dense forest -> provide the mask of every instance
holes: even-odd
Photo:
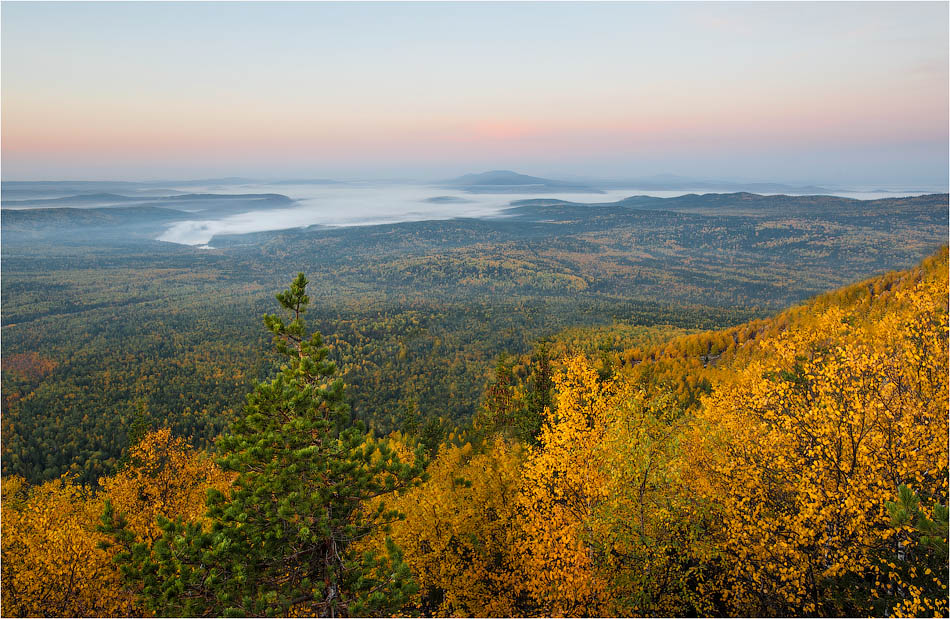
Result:
[[[150,205],[2,210],[2,611],[4,615],[927,615],[947,613],[947,302],[947,195],[867,201],[819,196],[698,195],[585,204],[549,200],[515,201],[501,217],[338,228],[318,227],[215,237],[206,249],[152,240],[162,227],[183,217],[174,207],[233,209],[241,200],[196,194]],[[285,204],[278,194],[254,194],[243,208]]]
[[[938,2],[741,3],[699,2],[0,2],[0,617],[950,617],[950,297],[949,0]]]
[[[280,312],[263,317],[273,348],[242,407],[236,400],[220,438],[204,449],[147,412],[148,400],[127,412],[126,443],[111,469],[90,485],[79,475],[25,478],[6,470],[3,478],[2,613],[8,616],[68,615],[239,615],[688,616],[947,616],[948,610],[948,255],[944,247],[917,266],[861,281],[768,316],[704,327],[716,315],[698,307],[692,325],[621,323],[566,327],[489,365],[471,422],[443,418],[435,428],[416,399],[403,400],[398,429],[371,431],[351,406],[337,350],[312,327],[320,323],[317,298],[302,273],[276,298]],[[57,372],[53,356],[23,354],[3,372],[25,382]],[[396,323],[402,334],[428,326],[422,318]],[[211,313],[205,327],[213,332],[227,322]],[[232,312],[226,297],[210,299],[210,306]],[[356,321],[352,333],[375,335]]]
[[[88,485],[116,472],[132,426],[141,418],[204,450],[240,414],[245,394],[279,365],[258,328],[259,315],[271,310],[273,295],[299,270],[309,274],[310,324],[325,335],[330,357],[337,364],[353,415],[381,437],[415,419],[435,437],[473,420],[502,355],[507,354],[515,378],[524,380],[525,360],[540,344],[566,338],[595,356],[598,364],[628,362],[650,346],[683,333],[729,327],[768,316],[814,295],[876,273],[910,267],[945,242],[948,226],[947,195],[865,201],[825,196],[762,196],[744,193],[693,195],[670,199],[635,197],[620,202],[583,204],[545,200],[517,201],[499,218],[415,222],[350,228],[307,228],[213,238],[211,250],[150,240],[167,224],[186,216],[173,208],[234,209],[234,198],[194,194],[129,207],[2,209],[2,474],[17,474],[34,484],[69,473]],[[241,209],[285,204],[278,194],[254,194]]]

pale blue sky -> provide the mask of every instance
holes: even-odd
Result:
[[[141,178],[220,175],[315,176],[432,175],[504,167],[528,172],[628,176],[663,173],[770,180],[884,184],[948,182],[948,3],[42,3],[2,3],[3,168],[5,178]]]

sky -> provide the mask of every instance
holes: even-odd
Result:
[[[227,176],[275,178],[440,178],[495,168],[559,177],[632,178],[664,173],[707,178],[864,186],[947,187],[948,180],[949,4],[945,2],[749,3],[436,3],[190,3],[41,3],[4,1],[0,7],[0,143],[4,180],[201,178]]]

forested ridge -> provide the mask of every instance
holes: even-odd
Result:
[[[302,274],[277,298],[281,312],[264,316],[275,350],[260,357],[257,377],[227,378],[236,390],[245,378],[255,385],[244,406],[234,399],[220,439],[202,448],[148,414],[146,398],[121,421],[125,446],[111,469],[87,484],[89,473],[27,480],[6,470],[3,479],[3,615],[239,615],[688,616],[946,616],[948,612],[948,255],[945,247],[912,269],[887,273],[822,295],[769,317],[704,325],[702,321],[569,325],[499,359],[486,375],[471,422],[428,414],[410,387],[402,391],[389,428],[371,430],[346,398],[345,363],[361,363],[360,337],[373,342],[372,328],[354,319],[345,358],[319,320],[320,294],[310,295]],[[38,352],[4,360],[4,385],[56,372],[55,359]],[[425,313],[389,317],[403,335],[385,353],[408,358]],[[423,356],[436,368],[444,344],[426,340]],[[209,329],[225,323],[210,313]]]
[[[214,237],[211,250],[152,241],[162,226],[138,210],[58,208],[2,212],[2,474],[18,474],[35,484],[69,472],[88,485],[115,471],[128,440],[128,428],[140,415],[186,439],[192,447],[206,448],[239,413],[245,393],[277,368],[258,327],[259,315],[271,311],[273,295],[299,270],[310,276],[310,324],[322,333],[347,387],[345,396],[354,414],[380,437],[402,427],[405,415],[416,415],[435,433],[472,420],[500,354],[509,353],[515,374],[526,371],[518,359],[567,328],[578,342],[597,332],[597,363],[619,363],[617,336],[632,361],[637,354],[637,328],[674,334],[728,327],[771,316],[794,303],[872,274],[910,267],[946,241],[947,195],[862,201],[822,196],[763,196],[740,194],[691,195],[673,199],[637,197],[611,204],[559,203],[547,200],[516,204],[498,219],[457,219],[335,229],[314,228]],[[698,374],[686,381],[705,385]]]

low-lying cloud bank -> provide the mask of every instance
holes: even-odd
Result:
[[[590,192],[567,187],[562,191],[547,187],[540,191],[505,188],[502,193],[472,192],[460,187],[398,183],[261,182],[242,179],[223,179],[214,181],[196,181],[182,184],[164,183],[158,188],[147,184],[121,183],[7,183],[2,190],[4,211],[55,207],[69,209],[104,209],[111,214],[123,207],[148,206],[164,209],[166,225],[154,220],[149,228],[136,229],[136,236],[192,246],[207,246],[216,235],[233,235],[314,226],[337,227],[374,225],[415,221],[501,217],[514,201],[533,198],[558,199],[583,203],[610,203],[635,195],[674,197],[697,191],[629,187],[606,188],[594,196]],[[836,195],[861,199],[885,198],[918,193],[872,192],[832,192]]]
[[[332,227],[354,226],[460,218],[483,218],[500,216],[513,200],[536,196],[532,194],[476,195],[450,195],[445,189],[418,185],[365,185],[309,186],[280,186],[280,190],[295,200],[294,205],[288,208],[246,212],[227,217],[190,220],[172,224],[159,240],[191,245],[207,245],[215,235],[260,232],[318,225]],[[543,195],[547,197],[584,201],[590,200],[590,194],[565,193]],[[597,201],[612,201],[628,196],[630,191],[620,190],[597,196]],[[277,187],[255,186],[234,187],[242,192],[264,193]]]

